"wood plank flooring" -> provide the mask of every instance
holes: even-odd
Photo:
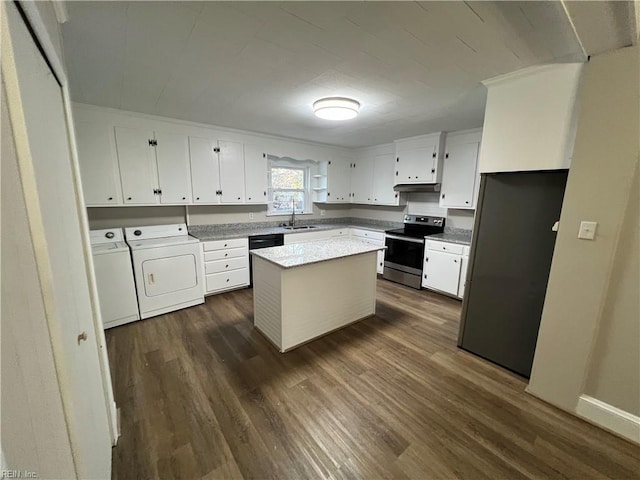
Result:
[[[117,404],[121,410],[122,435],[113,453],[113,478],[122,480],[162,478],[331,479],[401,479],[640,478],[640,448],[552,407],[524,393],[525,380],[456,348],[460,301],[378,280],[377,315],[281,355],[252,326],[252,292],[251,288],[207,298],[206,304],[106,331]]]

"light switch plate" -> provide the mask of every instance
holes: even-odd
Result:
[[[578,238],[581,239],[594,240],[597,226],[597,222],[585,221],[581,221],[580,228],[578,234]]]

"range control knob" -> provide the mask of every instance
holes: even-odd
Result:
[[[113,232],[110,231],[105,234],[105,235],[106,238],[111,239],[115,237],[113,236],[115,236]]]
[[[141,230],[136,230],[132,233],[136,236],[140,236],[142,234]]]

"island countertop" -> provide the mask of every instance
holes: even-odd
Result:
[[[292,268],[339,258],[367,253],[385,249],[385,246],[375,245],[361,240],[341,237],[328,239],[297,244],[286,245],[253,250],[249,254],[262,258],[283,268]]]

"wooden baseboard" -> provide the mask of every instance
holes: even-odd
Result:
[[[640,444],[640,417],[631,414],[587,395],[581,395],[578,401],[576,409],[576,414],[595,424],[604,428],[635,443]]]

